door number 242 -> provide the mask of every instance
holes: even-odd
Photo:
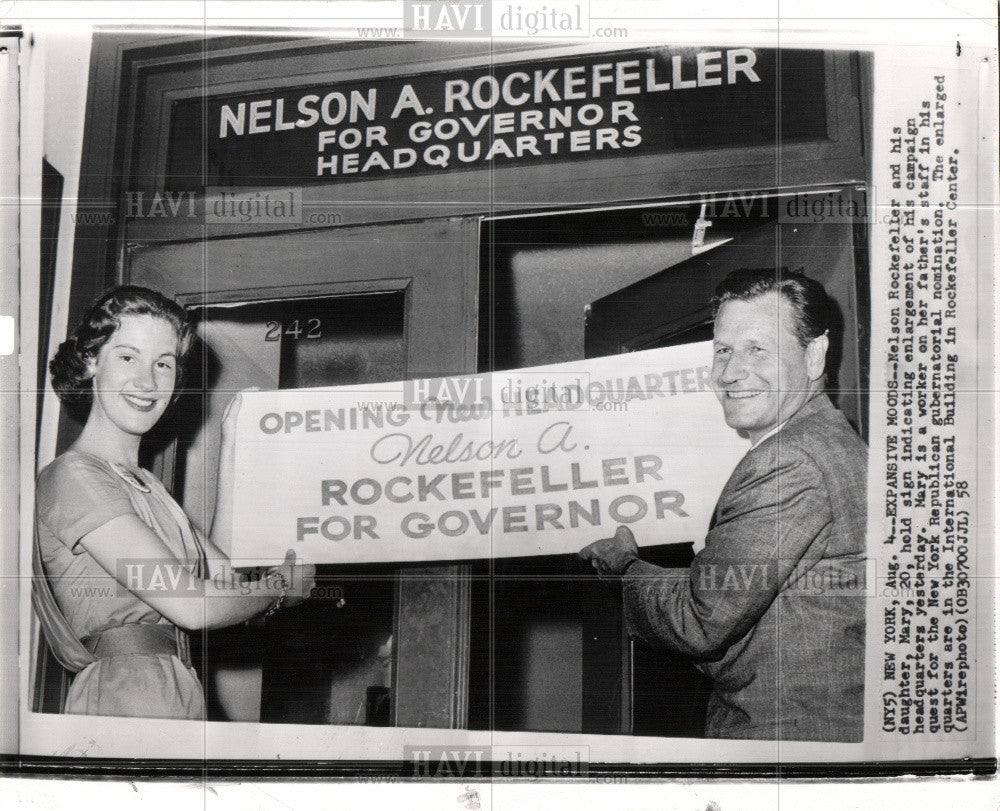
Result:
[[[307,328],[300,327],[300,320],[295,318],[283,331],[281,322],[275,321],[267,321],[265,341],[280,341],[282,333],[295,340],[304,339],[319,339],[322,335],[321,326],[321,320],[317,318],[311,318],[306,322]]]

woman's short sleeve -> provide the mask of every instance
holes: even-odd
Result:
[[[59,457],[43,470],[38,479],[36,494],[36,513],[39,523],[44,525],[52,534],[75,553],[79,540],[94,530],[116,517],[135,513],[132,503],[115,475],[98,460],[72,453]]]

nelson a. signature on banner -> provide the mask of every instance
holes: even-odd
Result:
[[[488,374],[369,385],[245,393],[238,421],[233,558],[237,564],[254,565],[280,561],[291,546],[300,560],[322,563],[448,560],[569,553],[627,523],[637,536],[649,544],[702,542],[718,495],[748,444],[727,427],[709,381],[710,343],[701,343],[592,360]]]

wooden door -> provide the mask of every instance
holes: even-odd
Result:
[[[189,394],[161,431],[163,441],[151,444],[152,462],[196,523],[207,527],[213,510],[219,421],[232,393],[251,384],[267,389],[371,382],[474,371],[476,299],[477,222],[451,220],[249,236],[240,238],[131,246],[126,258],[125,281],[157,288],[187,306],[199,321],[200,363]],[[359,723],[446,727],[465,726],[469,604],[466,570],[456,566],[358,566],[322,569],[327,585],[335,585],[346,600],[313,601],[282,615],[267,628],[205,634],[198,646],[214,718],[304,723]]]

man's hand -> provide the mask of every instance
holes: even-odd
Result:
[[[631,562],[638,559],[638,548],[633,535],[629,528],[625,526],[619,526],[614,537],[599,540],[583,548],[578,554],[581,559],[590,561],[601,579],[608,579],[620,577]]]

